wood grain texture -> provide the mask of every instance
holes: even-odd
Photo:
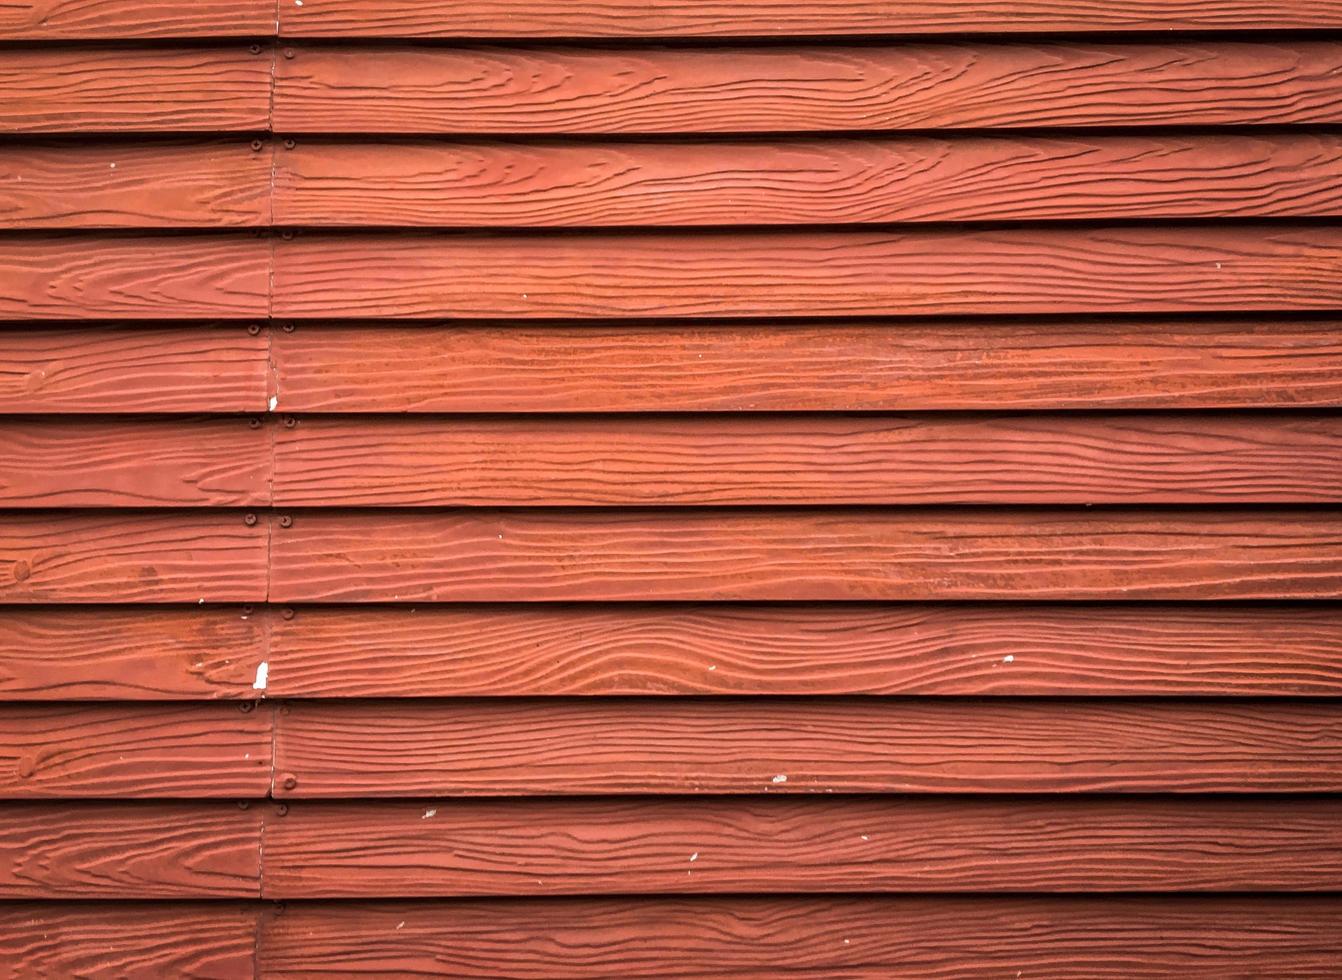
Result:
[[[294,57],[276,60],[274,130],[289,133],[757,133],[1062,127],[1320,124],[1342,122],[1342,49],[1329,41],[1275,40],[1250,44],[1213,40],[1128,44],[1095,41],[864,46],[662,48],[656,49],[386,46],[349,48],[297,45]]]
[[[234,131],[261,131],[268,128],[272,54],[267,48],[253,54],[245,44],[232,44],[216,47],[127,47],[105,48],[45,46],[9,49],[0,63],[0,87],[8,96],[0,106],[0,133],[183,132]]]
[[[1342,137],[1326,134],[1263,136],[1194,136],[986,137],[703,143],[300,142],[294,149],[276,154],[275,214],[279,224],[314,226],[472,226],[771,225],[918,221],[1321,216],[1342,212]]]
[[[769,599],[774,600],[907,599],[1339,599],[1342,594],[1342,524],[1330,510],[984,510],[870,508],[764,510],[459,510],[416,512],[302,512],[289,528],[276,528],[271,543],[271,598],[276,601],[464,601]]]
[[[224,980],[252,977],[258,933],[259,906],[228,902],[111,904],[72,902],[16,902],[0,904],[0,955],[18,977],[116,977],[143,980],[172,977]]]
[[[1335,701],[1032,699],[536,699],[516,700],[293,702],[276,719],[276,796],[309,798],[627,794],[915,792],[1327,792],[1342,789],[1342,703]]]
[[[253,150],[247,141],[177,144],[103,142],[99,143],[0,146],[0,228],[19,229],[70,228],[175,228],[259,226],[268,222],[271,169],[270,152]]]
[[[259,37],[274,34],[277,26],[274,0],[195,0],[188,4],[165,0],[10,0],[0,10],[0,40],[99,40],[137,38],[236,37]]]
[[[264,331],[252,336],[244,326],[198,325],[193,326],[40,328],[0,329],[0,413],[157,413],[265,411],[269,379],[268,341]]]
[[[262,814],[260,808],[242,810],[234,803],[66,803],[0,804],[0,899],[62,899],[247,898],[259,895]]]
[[[70,419],[32,418],[0,422],[0,457],[12,460],[0,477],[0,505],[7,508],[264,506],[269,504],[273,426],[252,428],[244,418],[178,418],[168,421],[94,421]]]
[[[181,237],[157,236],[70,237],[58,235],[0,239],[0,318],[45,320],[229,318],[266,317],[269,309],[270,243],[258,237],[226,235]]]
[[[663,976],[776,978],[782,975],[869,980],[892,977],[947,980],[975,976],[1043,976],[1065,980],[1245,976],[1333,977],[1342,946],[1342,906],[1334,897],[1166,896],[1094,898],[945,896],[913,897],[605,899],[421,902],[346,905],[298,904],[263,925],[259,964],[264,976],[437,975],[523,978]]]
[[[100,705],[73,703],[43,705],[0,704],[0,799],[72,798],[250,798],[266,795],[271,781],[271,713],[267,710],[241,710],[238,704],[200,702],[183,705]]]
[[[1342,291],[1342,230],[1334,226],[1188,226],[963,230],[682,233],[363,235],[311,235],[275,243],[272,303],[276,316],[425,318],[451,316],[521,319],[575,317],[930,315],[1208,312],[1269,310],[1334,311]],[[0,272],[15,260],[0,254]],[[0,294],[0,314],[10,304]]]
[[[418,803],[294,803],[284,815],[266,816],[265,895],[276,899],[627,894],[994,891],[1017,892],[1331,890],[1342,872],[1342,803],[1330,798],[990,798],[956,797],[905,798],[795,797],[777,799],[430,801]]]
[[[1342,322],[1257,320],[1241,322],[1135,321],[1089,322],[912,321],[868,322],[590,326],[445,324],[401,325],[313,324],[272,335],[281,409],[303,412],[611,412],[1004,409],[1330,407],[1342,405]]]
[[[279,4],[280,30],[287,36],[384,37],[705,37],[839,35],[929,35],[990,32],[1009,33],[1187,30],[1251,30],[1342,27],[1342,13],[1329,0],[1214,0],[1210,2],[1135,0],[1099,4],[1086,0],[993,0],[987,3],[964,0],[922,0],[893,4],[879,0],[673,0],[651,4],[620,0],[589,0],[559,4],[528,0],[486,0],[450,10],[430,0],[319,0],[302,5]]]
[[[837,694],[998,695],[1336,695],[1342,692],[1342,608],[1334,606],[1256,605],[845,604],[837,605],[532,605],[303,608],[290,619],[273,619],[268,695],[287,698],[438,696]],[[10,629],[23,639],[42,629],[46,619],[20,621],[0,618],[0,638]]]
[[[313,418],[278,429],[274,462],[274,501],[281,506],[737,505],[812,504],[1342,503],[1342,416],[1298,413],[1268,415],[1186,415],[845,416],[841,415],[443,419]],[[0,453],[9,445],[33,459],[33,486],[11,487],[0,477],[0,500],[30,505],[65,499],[104,500],[102,488],[113,481],[84,439],[104,439],[102,453],[116,463],[135,456],[139,440],[157,440],[155,428],[138,427],[118,440],[116,428],[81,426],[62,438],[0,428]],[[172,451],[173,440],[192,434],[183,427],[157,441],[163,457],[143,453],[150,477],[170,484],[149,503],[249,502],[264,495],[260,437],[245,441],[233,430],[215,440],[207,461]],[[237,483],[241,466],[247,478],[247,500],[209,495],[200,470]],[[78,478],[66,472],[75,457],[92,461]],[[108,502],[135,501],[125,489]],[[209,439],[208,430],[188,440],[194,446]],[[243,435],[264,435],[234,423]]]
[[[241,512],[209,511],[160,514],[127,513],[11,512],[0,515],[0,603],[215,602],[248,602],[266,599],[267,520],[248,527]]]
[[[266,659],[268,622],[262,611],[244,607],[194,608],[78,608],[58,607],[12,608],[0,612],[0,697],[17,701],[69,699],[147,701],[221,698],[246,699],[255,697],[258,668]]]

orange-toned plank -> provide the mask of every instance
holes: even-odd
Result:
[[[57,512],[0,514],[0,603],[211,602],[246,602],[265,599],[268,526],[265,517],[248,526],[241,511],[148,515],[141,513],[74,514]]]
[[[1342,790],[1342,701],[1034,699],[579,699],[537,698],[518,700],[295,702],[276,718],[276,794],[308,798],[473,795],[916,792],[1325,792]]]
[[[291,619],[274,618],[269,665],[269,694],[279,697],[399,697],[410,691],[420,696],[834,694],[1031,695],[1336,695],[1342,693],[1342,607],[1310,605],[843,604],[825,605],[442,606],[297,609]],[[44,651],[51,646],[46,618],[20,623],[10,620],[16,647],[26,640]]]
[[[1290,322],[1264,319],[1240,322],[1119,321],[1109,322],[862,322],[599,326],[440,324],[412,326],[322,324],[272,335],[281,410],[333,412],[612,412],[842,410],[1165,408],[1342,406],[1342,324],[1336,321]]]
[[[255,335],[244,326],[193,325],[188,327],[143,327],[15,328],[0,331],[0,413],[152,413],[265,411],[269,373],[267,337],[258,322]]]
[[[271,543],[271,598],[278,601],[715,600],[964,599],[1342,599],[1342,526],[1335,512],[1312,510],[967,510],[950,508],[747,510],[588,510],[457,510],[418,512],[299,512],[288,528],[276,527]]]
[[[165,319],[244,317],[266,317],[268,309],[270,242],[246,235],[230,235],[73,237],[56,235],[0,239],[0,319],[101,319],[124,318]]]
[[[0,64],[0,89],[8,95],[0,105],[0,133],[177,132],[228,131],[259,131],[268,128],[272,51],[262,46],[253,51],[243,43],[212,47],[128,47],[106,48],[38,46],[7,50]]]
[[[1297,413],[1273,415],[848,416],[841,415],[621,418],[382,419],[350,418],[289,419],[275,445],[274,500],[284,506],[638,505],[655,504],[1231,503],[1342,502],[1342,417]],[[210,450],[207,471],[237,482],[237,465],[247,468],[249,501],[201,488],[201,461],[171,447],[178,438],[197,445],[209,438],[182,428],[157,438],[158,428],[109,429],[101,450],[114,463],[141,455],[150,471],[136,480],[159,476],[173,488],[145,502],[249,502],[265,492],[256,457],[263,440],[237,422]],[[105,428],[82,425],[61,439],[0,428],[0,453],[13,444],[16,458],[51,458],[51,476],[20,492],[0,481],[0,499],[31,505],[100,493],[113,478],[83,439],[98,439]],[[166,456],[155,469],[153,454],[135,450],[148,437]],[[92,462],[78,478],[67,471],[75,457]],[[134,500],[127,486],[111,502]]]
[[[74,703],[46,705],[0,704],[0,798],[167,798],[253,797],[266,795],[271,779],[271,712],[244,705],[205,702],[182,705],[97,705]]]
[[[1342,122],[1342,50],[1333,42],[1284,40],[1247,44],[1214,39],[1161,44],[1112,42],[928,44],[865,46],[642,48],[432,47],[428,46],[332,47],[298,44],[276,62],[274,129],[284,133],[587,133],[801,132],[1064,127],[1317,124]]]
[[[1259,310],[1332,311],[1342,293],[1342,229],[1320,226],[1186,226],[883,231],[550,234],[310,235],[276,243],[273,304],[276,316],[427,318],[453,315],[505,318],[710,316],[741,317],[921,314],[1068,314],[1244,311]]]
[[[107,507],[265,506],[270,498],[272,429],[245,418],[193,418],[158,421],[117,421],[27,418],[0,422],[0,457],[11,461],[0,477],[0,506],[10,508]]]
[[[294,803],[285,814],[266,817],[265,892],[270,899],[333,898],[789,892],[1331,890],[1342,872],[1342,802],[1332,798],[1282,797],[1237,799],[1081,797],[974,798],[962,797],[854,798],[823,795],[814,797],[603,800],[427,801],[416,803]]]
[[[235,803],[62,803],[0,804],[0,899],[62,899],[245,898],[258,896],[260,879],[261,808],[242,809]]]
[[[289,225],[542,226],[797,224],[913,221],[1310,216],[1342,213],[1342,136],[1294,134],[1265,136],[1178,136],[986,137],[705,143],[498,143],[478,142],[348,143],[299,141],[294,149],[276,154],[275,220]]]
[[[246,140],[192,144],[92,143],[0,146],[0,228],[128,228],[257,226],[269,221],[270,154],[265,146],[256,151]]]
[[[10,0],[0,10],[0,40],[99,40],[125,38],[258,37],[274,34],[276,28],[276,8],[274,0],[192,0],[191,4],[171,0]]]
[[[266,659],[266,621],[262,612],[246,606],[193,608],[79,608],[57,607],[13,608],[0,611],[0,697],[10,700],[100,699],[109,700],[190,700],[212,698],[248,699],[257,696],[257,683],[264,683],[264,670],[258,671]]]
[[[1342,901],[1335,897],[1256,896],[1113,897],[953,896],[633,899],[629,898],[361,904],[356,905],[290,904],[285,914],[264,920],[258,954],[263,976],[361,974],[528,978],[661,976],[772,979],[788,974],[856,980],[1045,976],[1059,980],[1164,980],[1169,977],[1281,976],[1323,978],[1332,976],[1342,955]]]

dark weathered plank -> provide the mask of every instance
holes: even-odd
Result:
[[[822,796],[767,799],[432,801],[417,803],[296,803],[283,815],[266,816],[265,895],[276,899],[683,893],[1038,891],[1332,890],[1342,872],[1342,802],[1329,798],[1029,798],[920,797],[876,799]]]
[[[1253,792],[1342,790],[1342,701],[1031,699],[578,699],[538,698],[518,700],[293,702],[276,719],[276,794],[309,798],[474,795],[901,792]]]
[[[73,237],[57,235],[0,239],[0,318],[62,320],[131,318],[158,319],[265,317],[269,310],[270,243],[264,239],[243,235]]]
[[[0,804],[0,898],[57,899],[247,898],[259,895],[262,808],[243,809],[234,803],[62,803]]]
[[[93,143],[0,146],[0,228],[129,228],[257,226],[268,222],[272,155],[266,146],[257,151],[245,140],[191,144]]]
[[[249,699],[264,689],[268,621],[261,610],[243,606],[195,608],[73,608],[63,607],[11,608],[0,612],[0,697],[10,700],[101,699],[108,700],[190,700],[212,698]]]
[[[420,512],[300,512],[288,528],[276,527],[271,542],[271,598],[278,601],[461,601],[774,599],[779,600],[895,599],[1342,599],[1342,526],[1335,512],[1275,510],[978,510],[903,508],[899,509],[492,510],[474,509]]]
[[[290,619],[274,618],[269,661],[269,694],[279,697],[503,696],[556,695],[756,694],[1281,695],[1342,693],[1342,608],[1334,606],[1082,605],[847,604],[832,605],[442,606],[298,609]],[[46,617],[16,621],[0,617],[0,633],[45,651],[52,646]],[[94,673],[103,658],[85,654],[70,665],[82,675]]]
[[[1062,980],[1250,976],[1333,979],[1342,949],[1342,901],[1334,897],[1238,896],[1227,897],[1161,896],[1110,898],[1010,896],[750,898],[738,897],[668,899],[613,898],[363,904],[291,904],[284,914],[265,920],[259,951],[260,970],[266,977],[352,974],[530,978],[659,976],[775,979],[787,975],[868,980],[885,978],[1046,977]]]
[[[265,506],[270,496],[272,426],[253,425],[255,419],[235,418],[194,418],[157,421],[93,421],[81,419],[31,419],[0,421],[0,457],[11,461],[0,475],[0,506],[9,508],[106,507]]]
[[[196,703],[184,705],[99,705],[69,703],[46,705],[0,705],[0,798],[164,798],[255,797],[267,794],[271,777],[271,711],[224,703]]]
[[[1342,292],[1342,228],[1321,226],[1188,226],[882,231],[683,233],[608,233],[585,235],[388,234],[310,235],[275,243],[272,303],[277,317],[413,317],[471,316],[501,318],[721,316],[822,316],[914,314],[1067,314],[1249,311],[1256,310],[1333,311]],[[238,312],[246,316],[253,307],[237,296]],[[17,308],[41,311],[45,305],[30,300]],[[0,272],[16,261],[0,253]],[[0,296],[0,313],[17,304]]]
[[[1102,323],[920,322],[730,325],[571,326],[438,324],[421,326],[309,324],[273,336],[280,408],[295,411],[356,412],[590,412],[992,409],[1293,407],[1342,405],[1342,323],[1262,321],[1216,323],[1142,320]],[[34,371],[17,380],[33,385]]]
[[[913,129],[1314,124],[1342,122],[1342,50],[1334,42],[1285,40],[1248,44],[1217,40],[1154,44],[1109,42],[929,44],[862,46],[658,48],[449,48],[407,45],[372,47],[297,46],[276,61],[274,129],[292,133],[628,133],[892,131]]]
[[[170,0],[10,0],[0,10],[0,40],[100,40],[125,38],[260,37],[272,34],[276,31],[276,0],[193,0],[189,4]]]
[[[6,50],[0,65],[0,91],[7,93],[0,105],[0,133],[178,132],[261,131],[268,128],[273,53],[267,46],[252,51],[244,43],[210,47],[125,47],[107,48],[39,46]]]
[[[1342,416],[1298,413],[1276,415],[888,416],[695,416],[675,418],[302,419],[278,430],[274,464],[274,501],[285,506],[582,505],[690,504],[1211,503],[1342,502]],[[68,438],[0,429],[0,452],[39,460],[21,467],[53,471],[29,478],[35,486],[23,494],[0,479],[0,503],[31,504],[65,499],[133,502],[129,487],[115,496],[93,490],[114,481],[85,439],[104,439],[102,453],[116,463],[133,456],[168,486],[147,503],[251,502],[266,492],[257,458],[266,439],[243,440],[237,433],[264,436],[236,423],[210,450],[206,471],[223,479],[213,495],[201,484],[202,461],[172,447],[180,438],[195,446],[210,436],[184,428],[157,436],[158,427],[63,427]],[[164,459],[135,449],[145,439],[156,441]],[[249,499],[238,499],[239,466],[245,469]],[[74,457],[91,463],[77,478],[67,471]]]
[[[917,221],[1320,216],[1342,213],[1342,137],[1320,133],[1264,136],[1190,136],[986,137],[708,143],[496,143],[478,142],[348,143],[300,141],[292,150],[276,153],[275,215],[281,224],[317,226],[561,226],[799,224]]]
[[[265,599],[268,525],[264,516],[249,527],[242,512],[146,514],[138,513],[7,513],[0,516],[0,603],[211,602],[247,602]]]

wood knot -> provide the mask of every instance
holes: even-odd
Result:
[[[21,582],[25,581],[30,577],[31,571],[29,562],[22,560],[16,560],[13,564],[11,569],[13,577],[16,582]]]

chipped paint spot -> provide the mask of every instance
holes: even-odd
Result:
[[[436,808],[430,808],[425,810],[424,814],[422,815],[421,819],[428,819],[434,817],[438,812]]]
[[[268,661],[263,661],[257,666],[255,679],[253,685],[254,690],[265,691],[268,681]]]
[[[699,852],[695,852],[690,855],[689,862],[696,862],[699,856]]]
[[[1009,664],[1014,662],[1014,655],[1006,655],[1003,659],[1003,663],[1007,663]]]
[[[277,407],[278,403],[278,399],[277,395],[272,395],[269,400],[268,405],[270,411],[275,411]]]
[[[782,784],[787,782],[787,776],[783,774],[773,776],[772,781],[775,784]]]

